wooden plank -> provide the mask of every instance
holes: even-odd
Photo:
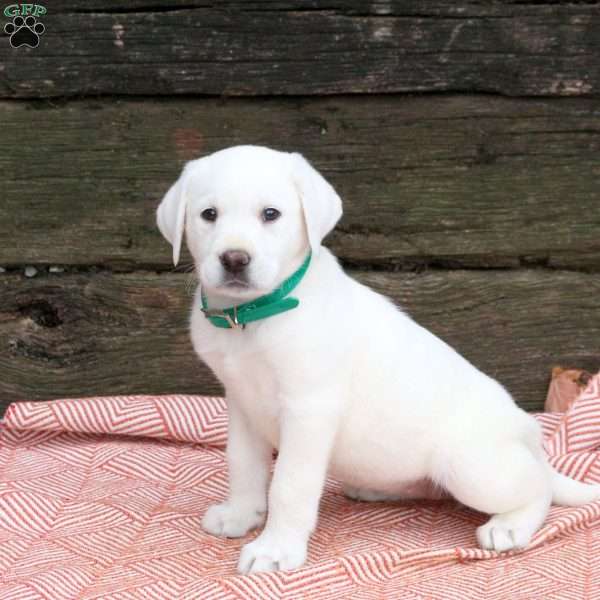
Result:
[[[306,99],[131,101],[78,101],[56,106],[44,103],[0,102],[0,128],[6,148],[19,148],[0,155],[3,189],[0,207],[0,238],[11,242],[0,246],[0,267],[18,267],[28,264],[106,265],[114,269],[150,268],[169,269],[170,253],[154,224],[154,209],[185,161],[233,144],[254,143],[303,152],[333,182],[345,200],[345,215],[329,243],[341,258],[352,265],[377,264],[412,268],[426,264],[477,267],[511,267],[532,263],[592,270],[600,270],[600,205],[598,198],[600,135],[600,99],[518,100],[485,96],[401,97],[377,96]]]
[[[527,2],[520,0],[503,0],[503,2],[481,2],[481,0],[465,0],[453,3],[433,1],[413,3],[391,0],[373,0],[367,3],[362,0],[277,0],[221,0],[218,5],[221,10],[238,11],[288,11],[303,12],[336,11],[352,15],[366,15],[423,16],[427,17],[446,16],[486,16],[491,17],[504,15],[508,7],[516,16],[529,16],[537,14],[551,14],[559,8],[566,14],[575,15],[582,9],[577,4],[594,5],[593,1],[581,2],[574,2],[566,0]],[[52,13],[59,14],[73,12],[106,13],[115,14],[133,12],[169,12],[195,8],[215,8],[216,4],[213,0],[138,0],[130,0],[125,4],[115,5],[114,0],[54,0],[51,7]]]
[[[600,37],[598,33],[599,3],[538,3],[522,6],[517,3],[452,3],[452,8],[439,3],[374,2],[293,2],[241,1],[201,2],[136,2],[118,5],[107,1],[90,3],[81,1],[52,3],[43,19],[46,30],[37,49],[13,48],[7,43],[0,45],[0,98],[27,98],[114,94],[141,95],[203,94],[216,95],[287,95],[392,92],[495,92],[507,95],[549,96],[598,94],[600,87]]]
[[[106,273],[56,275],[26,279],[13,275],[0,276],[0,338],[2,342],[0,353],[0,406],[16,400],[116,394],[177,392],[186,393],[218,393],[220,388],[207,369],[196,360],[187,331],[187,317],[191,298],[186,295],[183,275],[172,276],[143,273],[118,276]]]
[[[188,338],[187,323],[191,299],[185,288],[186,275],[180,274],[142,272],[123,274],[91,273],[49,274],[28,279],[13,273],[0,274],[0,406],[16,400],[130,393],[219,393],[219,385],[195,357]],[[420,273],[352,272],[363,282],[391,296],[421,323],[462,352],[472,362],[507,386],[522,406],[532,410],[542,407],[551,366],[559,365],[597,370],[600,366],[600,281],[596,275],[573,272],[552,272],[541,268],[499,271],[431,271]],[[432,377],[437,366],[431,365]]]

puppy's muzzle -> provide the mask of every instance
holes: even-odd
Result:
[[[242,250],[227,250],[220,255],[219,259],[226,272],[233,274],[241,274],[246,268],[250,262],[251,258],[249,254]]]

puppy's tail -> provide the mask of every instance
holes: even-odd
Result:
[[[575,507],[583,505],[596,500],[600,500],[600,485],[591,485],[580,482],[562,474],[557,471],[548,463],[546,455],[542,448],[542,434],[539,425],[530,420],[526,427],[527,433],[525,437],[526,443],[530,450],[539,461],[548,469],[550,480],[552,495],[552,503],[556,505]]]
[[[550,467],[551,471],[552,503],[564,506],[579,506],[600,499],[600,485],[590,485],[570,478],[559,473]]]

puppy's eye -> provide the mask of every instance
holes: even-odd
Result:
[[[217,219],[217,212],[215,208],[211,207],[207,208],[202,211],[200,216],[206,221],[213,222]]]
[[[270,207],[269,208],[265,208],[262,213],[262,217],[265,222],[270,221],[274,221],[278,219],[281,215],[280,211],[274,208]]]

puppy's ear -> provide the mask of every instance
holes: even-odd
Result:
[[[184,185],[186,177],[187,165],[178,180],[174,183],[163,198],[157,209],[156,215],[158,227],[163,236],[173,246],[173,262],[175,266],[178,264],[184,228],[187,199],[185,194]]]
[[[307,230],[309,243],[314,254],[317,253],[323,239],[333,228],[342,215],[342,201],[334,189],[323,177],[303,156],[297,153],[291,153],[292,165],[292,177],[301,199]]]

